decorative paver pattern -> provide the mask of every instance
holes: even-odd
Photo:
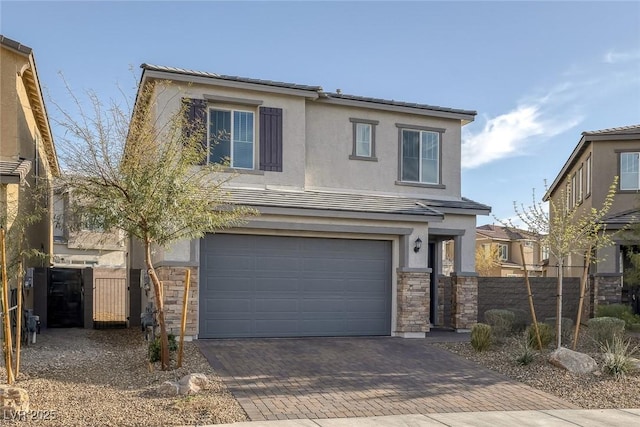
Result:
[[[308,338],[286,339],[198,340],[200,349],[237,399],[252,421],[284,419],[308,419],[478,411],[502,411],[556,409],[571,409],[576,407],[556,397],[517,382],[429,344],[428,340],[384,337],[380,338]]]

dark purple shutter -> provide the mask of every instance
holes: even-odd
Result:
[[[260,170],[282,172],[282,153],[283,149],[282,126],[282,116],[283,110],[280,108],[260,107],[259,111],[260,117],[260,131],[259,135],[260,139]]]
[[[207,133],[206,129],[207,119],[206,115],[207,107],[207,101],[203,99],[195,99],[183,98],[182,101],[187,104],[185,109],[186,119],[183,130],[186,137],[190,137],[192,134],[197,133],[200,135],[201,139],[200,143],[205,151],[207,150]],[[202,164],[206,164],[207,159],[206,156],[203,160]]]

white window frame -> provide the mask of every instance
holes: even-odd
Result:
[[[586,160],[585,165],[585,198],[589,197],[591,193],[591,189],[592,161],[592,157],[590,153]]]
[[[583,200],[583,167],[582,164],[578,170],[577,175],[576,181],[577,179],[577,204],[581,204]]]
[[[352,124],[352,151],[349,157],[352,160],[377,161],[376,154],[376,127],[379,123],[379,121],[366,119],[350,118],[349,120]],[[368,141],[369,153],[358,153],[358,126],[367,126],[369,129],[369,139]]]
[[[576,187],[576,173],[574,173],[571,178],[571,208],[575,207],[576,205],[576,192],[577,194]]]
[[[441,132],[433,130],[427,130],[411,128],[402,128],[400,132],[400,181],[405,182],[433,185],[439,185],[441,180],[442,137]],[[403,154],[404,150],[404,132],[416,132],[419,134],[418,175],[418,181],[404,180],[402,166],[404,162]],[[433,134],[437,136],[437,147],[436,170],[436,182],[424,181],[423,178],[422,163],[423,137],[426,134]]]
[[[632,152],[619,152],[619,174],[620,178],[619,185],[619,189],[622,191],[634,191],[640,189],[640,152]],[[627,156],[630,155],[635,155],[636,167],[639,170],[638,175],[638,180],[634,187],[623,187],[622,168],[623,156]]]
[[[363,123],[355,123],[356,130],[355,151],[355,156],[360,157],[372,157],[372,133],[373,127],[371,124]],[[368,129],[368,137],[361,140],[359,138],[361,128],[364,129]],[[358,149],[361,144],[365,145],[367,149],[367,153],[359,152],[358,153]]]
[[[229,137],[230,143],[230,150],[229,167],[234,169],[251,170],[255,169],[256,159],[256,115],[255,111],[235,108],[223,108],[213,105],[215,106],[209,106],[207,110],[207,163],[210,163],[210,157],[212,148],[210,131],[211,125],[211,111],[230,112],[230,133]],[[234,166],[234,154],[235,148],[233,131],[234,132],[235,117],[234,112],[249,113],[252,115],[252,133],[253,137],[252,142],[252,163],[251,167],[246,167]]]
[[[508,245],[506,244],[498,244],[498,258],[502,261],[507,261],[508,259]]]

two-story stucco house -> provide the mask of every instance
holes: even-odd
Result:
[[[52,195],[52,179],[59,174],[59,166],[32,49],[0,34],[0,218],[9,235],[17,236],[17,230],[23,228],[19,224],[25,224],[21,216],[32,214],[37,206],[42,214],[36,222],[29,225],[25,231],[26,245],[23,249],[35,249],[45,254],[51,254],[53,245],[52,219],[50,207]],[[25,267],[48,266],[48,260],[44,259],[33,260],[25,259],[26,263]],[[9,257],[16,256],[15,250],[16,236],[8,245],[7,250]],[[32,303],[32,294],[27,292],[26,306],[30,307]],[[15,282],[11,279],[11,287],[15,289]],[[33,282],[29,279],[26,286],[30,286]]]
[[[238,174],[228,185],[234,203],[255,207],[261,214],[249,220],[244,226],[208,235],[199,241],[184,242],[166,250],[156,249],[155,260],[166,287],[177,285],[175,295],[182,289],[180,267],[192,268],[195,302],[189,314],[188,334],[202,338],[379,335],[424,337],[435,317],[441,241],[455,240],[453,293],[456,305],[454,327],[467,330],[476,321],[475,300],[477,289],[474,266],[476,215],[487,215],[491,208],[461,196],[461,127],[475,119],[476,111],[448,108],[325,92],[321,87],[260,80],[143,64],[141,86],[157,80],[154,103],[162,124],[162,115],[178,112],[181,102],[189,102],[189,115],[207,120],[210,163],[228,157],[231,171]],[[133,246],[131,259],[134,268],[144,268]],[[167,305],[169,321],[178,319]],[[218,135],[227,135],[213,144]]]
[[[481,251],[478,256],[489,256],[496,255],[494,262],[485,266],[486,271],[477,270],[481,276],[500,277],[519,277],[524,276],[524,266],[526,266],[528,275],[532,277],[542,276],[544,263],[548,256],[533,235],[525,230],[513,229],[493,224],[487,224],[476,228],[476,252]]]
[[[546,194],[544,200],[552,200],[556,203],[566,203],[569,208],[577,207],[584,210],[593,208],[600,209],[615,177],[619,177],[614,201],[605,221],[608,232],[616,232],[629,225],[640,223],[640,124],[594,131],[583,132],[580,140]],[[603,296],[608,295],[609,302],[620,302],[621,294],[619,288],[623,281],[623,274],[629,263],[626,254],[640,243],[631,233],[617,233],[614,237],[614,246],[600,249],[596,255],[597,263],[590,269],[598,284],[597,289]],[[563,271],[566,276],[579,277],[582,271],[583,258],[574,255],[565,263],[569,266]],[[549,275],[557,274],[554,261],[550,260]],[[568,196],[561,202],[562,188]]]

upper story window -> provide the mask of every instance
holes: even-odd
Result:
[[[640,189],[640,153],[636,152],[624,152],[620,154],[620,190],[636,190]]]
[[[502,261],[506,261],[508,258],[508,246],[505,244],[499,244],[498,247],[498,258]]]
[[[576,191],[577,195],[577,204],[581,204],[583,200],[583,180],[584,176],[583,171],[583,167],[582,164],[578,170],[577,175],[576,181],[577,179],[577,187]]]
[[[585,163],[585,198],[589,196],[591,192],[591,179],[592,171],[591,173],[592,168],[591,163],[591,155],[589,155]]]
[[[209,108],[209,161],[212,163],[225,163],[228,159],[229,167],[244,169],[253,169],[254,165],[254,113],[250,111],[230,110],[226,110],[214,108]]]
[[[440,184],[441,168],[441,131],[438,130],[402,128],[400,132],[400,173],[401,181],[436,185]]]
[[[377,160],[375,157],[375,133],[376,125],[380,122],[370,120],[351,118],[350,121],[353,125],[353,141],[352,154],[350,155],[350,159],[357,160]]]
[[[196,131],[203,137],[199,142],[208,153],[206,163],[227,163],[231,167],[245,172],[258,169],[262,171],[283,172],[283,109],[275,107],[261,107],[262,101],[257,100],[210,95],[204,95],[205,99],[196,99],[184,98],[186,119],[184,131],[186,136],[192,135]],[[209,101],[216,105],[209,107]],[[235,108],[239,105],[247,108]]]

